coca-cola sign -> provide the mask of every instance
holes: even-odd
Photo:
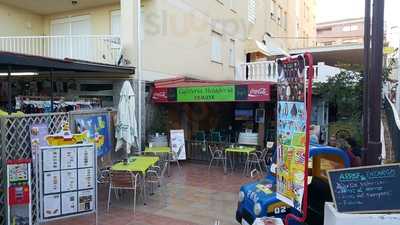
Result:
[[[252,84],[248,85],[248,100],[251,101],[269,101],[270,99],[270,85],[260,84]]]
[[[166,88],[155,88],[153,92],[152,99],[156,102],[168,102],[168,89]]]
[[[259,88],[257,89],[250,89],[248,96],[252,97],[256,97],[263,96],[267,95],[267,89],[265,88]]]

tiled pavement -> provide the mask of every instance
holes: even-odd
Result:
[[[216,220],[220,220],[220,225],[235,225],[239,224],[235,220],[235,212],[237,204],[237,194],[240,186],[251,179],[241,176],[240,172],[232,174],[224,175],[222,168],[216,167],[209,170],[207,165],[189,163],[185,163],[180,171],[177,167],[173,167],[171,171],[171,176],[166,178],[166,185],[160,189],[157,189],[155,194],[148,197],[146,206],[141,199],[137,202],[136,215],[133,214],[130,198],[127,194],[123,199],[117,200],[113,199],[111,208],[109,212],[105,209],[107,194],[107,190],[104,186],[99,188],[99,208],[97,224],[102,225],[192,225],[196,224],[201,225],[214,225]],[[91,215],[89,216],[82,216],[64,220],[47,223],[49,225],[96,225],[95,216]]]

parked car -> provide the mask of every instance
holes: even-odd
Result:
[[[324,206],[325,202],[332,201],[327,174],[327,170],[333,169],[348,168],[350,165],[350,161],[345,151],[332,147],[319,145],[310,147],[309,174],[310,173],[308,191],[309,191],[308,202],[308,214],[306,223],[309,225],[318,225],[323,224]],[[242,224],[253,224],[254,220],[259,217],[275,217],[284,219],[286,215],[290,213],[301,216],[298,211],[276,198],[276,181],[275,174],[269,169],[266,177],[260,180],[243,185],[240,189],[238,207],[236,213],[236,220]]]

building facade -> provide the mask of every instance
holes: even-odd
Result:
[[[246,1],[234,0],[208,0],[204,1],[186,0],[141,0],[142,19],[141,23],[142,53],[142,78],[148,81],[173,77],[178,75],[199,79],[234,80],[237,65],[245,62],[268,59],[285,54],[290,49],[316,45],[309,37],[315,36],[315,0],[250,0]],[[0,16],[2,27],[0,34],[0,50],[62,58],[66,57],[113,64],[123,55],[123,63],[133,66],[137,65],[137,0],[83,0],[58,2],[46,0],[41,0],[33,2],[2,0],[0,4]]]
[[[325,22],[317,24],[317,30],[318,46],[327,46],[349,44],[363,44],[364,28],[364,18],[355,18],[353,19],[349,19],[333,21]]]

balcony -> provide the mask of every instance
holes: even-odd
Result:
[[[107,64],[116,64],[120,56],[121,45],[120,44],[120,37],[111,35],[67,35],[65,36],[26,36],[4,37],[0,37],[0,51],[12,52],[38,56],[48,57],[60,59],[69,58]]]
[[[260,81],[277,82],[278,74],[278,67],[276,61],[261,61],[259,62],[253,62],[240,64],[237,66],[237,70],[235,76],[235,80],[242,81]],[[328,78],[336,75],[344,69],[327,65],[321,62],[314,66],[314,82],[327,82]]]

